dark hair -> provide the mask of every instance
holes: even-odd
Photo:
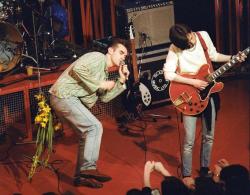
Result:
[[[248,194],[250,189],[249,186],[249,172],[246,167],[243,166],[238,164],[234,164],[223,168],[220,173],[220,180],[224,181],[225,183],[227,193],[232,194],[238,194],[236,195],[244,194]]]
[[[134,189],[129,189],[131,190],[127,191],[126,195],[143,195],[142,191],[136,188],[132,188]]]
[[[195,180],[195,188],[194,195],[223,195],[224,193],[222,186],[217,183],[215,183],[211,177],[197,177]]]
[[[162,195],[185,195],[189,193],[189,191],[188,189],[181,180],[173,176],[167,176],[169,177],[165,177],[163,181],[161,183],[161,187]]]
[[[120,44],[124,46],[128,49],[129,49],[129,44],[127,40],[122,39],[118,37],[111,37],[108,43],[108,48],[111,47],[115,48],[119,45],[117,44]]]
[[[192,46],[191,45],[187,37],[187,33],[188,34],[192,32],[191,28],[184,24],[176,24],[170,28],[169,33],[169,37],[172,43],[177,47],[183,50],[188,49]]]

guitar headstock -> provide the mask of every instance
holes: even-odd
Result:
[[[129,27],[129,31],[130,39],[134,39],[134,27],[132,23]]]
[[[250,47],[248,47],[242,51],[237,53],[236,55],[232,56],[231,60],[230,61],[230,62],[235,63],[242,62],[240,59],[240,57],[243,53],[246,57],[250,52]]]
[[[132,22],[128,23],[128,24],[125,28],[126,31],[129,39],[131,39],[131,40],[135,38],[135,31],[134,26]]]

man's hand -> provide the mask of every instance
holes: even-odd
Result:
[[[246,61],[245,60],[247,57],[244,53],[240,51],[241,52],[237,52],[239,53],[235,56],[232,56],[233,59],[236,59],[240,62]]]
[[[129,76],[130,73],[126,64],[122,65],[121,64],[119,68],[120,82],[125,83],[126,80],[128,80]]]
[[[220,161],[219,159],[217,163],[218,165],[219,166],[222,168],[223,168],[230,165],[228,161],[225,159],[220,159]]]
[[[147,161],[144,166],[144,186],[147,187],[151,187],[150,181],[150,177],[151,173],[154,169],[154,163],[156,162],[152,161]]]
[[[201,90],[205,89],[208,85],[208,82],[202,80],[196,79],[192,79],[192,83],[191,81],[192,85],[193,86],[198,89]]]
[[[113,89],[114,85],[115,87],[115,82],[113,81],[102,81],[100,84],[100,89],[109,90]]]
[[[221,159],[217,162],[218,163],[214,165],[214,169],[213,174],[214,174],[213,179],[215,182],[219,182],[220,180],[219,175],[220,177],[220,173],[223,168],[227,166],[229,166],[229,162],[225,159]]]
[[[146,173],[151,173],[154,169],[155,162],[153,161],[147,161],[144,167],[145,174]]]
[[[159,172],[164,176],[171,176],[171,175],[167,169],[165,168],[161,162],[155,162],[154,169]]]

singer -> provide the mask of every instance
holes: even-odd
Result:
[[[129,75],[128,69],[124,62],[128,52],[126,47],[127,43],[123,40],[116,38],[114,38],[108,48],[106,55],[99,52],[90,52],[82,56],[70,65],[62,74],[50,89],[50,99],[51,105],[58,116],[68,122],[72,128],[76,130],[79,136],[79,145],[74,180],[74,186],[85,186],[95,188],[101,188],[104,182],[111,180],[110,176],[100,173],[97,169],[97,164],[103,130],[102,124],[89,110],[96,102],[99,97],[102,102],[108,102],[123,92],[126,88],[125,82]],[[115,81],[108,80],[108,68],[113,66],[119,66],[119,79]]]

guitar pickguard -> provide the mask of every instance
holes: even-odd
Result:
[[[206,98],[208,98],[210,92],[213,87],[214,87],[215,83],[213,82],[209,83],[209,85],[203,90],[201,90],[199,94],[202,101],[205,101]]]

